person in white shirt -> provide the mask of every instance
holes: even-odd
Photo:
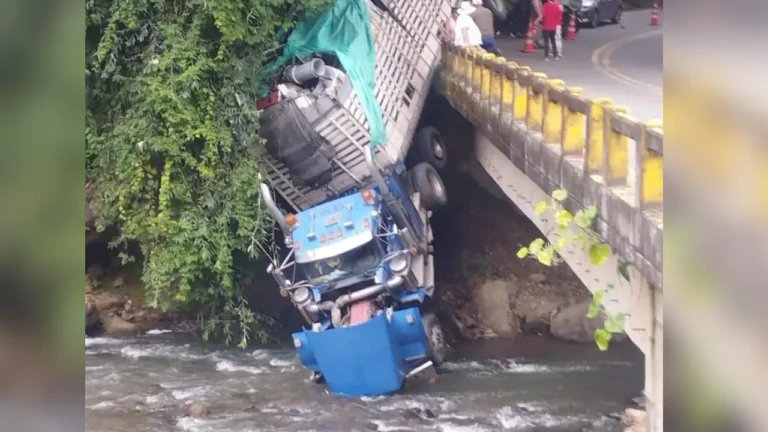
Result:
[[[477,9],[468,1],[462,1],[458,11],[458,15],[456,19],[454,30],[455,30],[455,40],[454,42],[456,46],[470,46],[479,47],[482,43],[482,36],[480,30],[470,15]]]

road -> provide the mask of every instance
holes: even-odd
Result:
[[[615,104],[628,106],[630,114],[642,120],[662,119],[663,51],[662,37],[663,15],[661,17],[662,27],[649,27],[650,10],[625,12],[620,25],[605,23],[596,29],[582,28],[574,41],[563,41],[564,58],[557,61],[543,61],[543,50],[538,50],[534,53],[521,53],[525,40],[503,35],[497,37],[497,44],[507,59],[531,67],[534,71],[546,73],[550,78],[564,80],[568,86],[582,87],[585,97],[610,97]]]

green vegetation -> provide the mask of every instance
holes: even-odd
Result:
[[[535,238],[528,247],[523,247],[516,253],[519,259],[532,258],[547,266],[552,266],[560,263],[563,259],[557,255],[566,245],[575,242],[587,253],[592,264],[598,266],[604,264],[612,255],[611,246],[603,242],[593,228],[598,213],[596,206],[590,206],[580,210],[574,215],[564,208],[562,203],[566,200],[568,194],[566,190],[553,190],[551,202],[542,201],[536,204],[534,211],[540,216],[549,211],[553,215],[557,225],[556,232],[546,233],[547,236],[551,236],[557,239],[554,244],[542,238]],[[594,333],[594,340],[600,350],[607,350],[613,334],[623,333],[627,315],[623,313],[609,314],[604,311],[606,317],[603,328],[597,329]],[[587,314],[588,318],[594,318],[600,313],[603,297],[615,287],[609,284],[606,288],[595,292]],[[629,281],[628,262],[618,259],[617,271],[624,280]],[[570,228],[575,225],[577,228],[575,235]]]
[[[258,203],[258,166],[249,149],[258,142],[258,119],[255,109],[260,73],[272,50],[278,46],[277,33],[291,29],[299,17],[322,10],[329,0],[211,0],[90,0],[86,2],[86,178],[97,185],[98,229],[113,225],[119,227],[119,236],[113,240],[114,247],[137,244],[141,251],[140,258],[122,254],[124,262],[143,259],[143,282],[149,304],[164,308],[191,306],[201,311],[206,338],[221,334],[230,343],[235,332],[244,347],[256,322],[242,293],[238,265],[253,265],[246,252],[253,242],[258,246],[271,243],[271,225]]]

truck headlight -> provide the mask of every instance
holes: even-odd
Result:
[[[391,270],[393,274],[400,276],[404,276],[409,269],[409,254],[400,254],[392,259],[389,265]]]
[[[301,287],[294,290],[292,296],[293,301],[298,305],[303,306],[311,301],[311,294],[308,288],[304,287]]]

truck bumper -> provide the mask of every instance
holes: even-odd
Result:
[[[310,330],[294,333],[293,338],[301,361],[308,369],[322,373],[331,391],[337,394],[349,396],[374,396],[396,392],[401,388],[409,371],[426,360],[426,336],[418,308],[411,308],[394,312],[389,319],[386,314],[382,314],[362,324],[348,327],[315,332]]]

